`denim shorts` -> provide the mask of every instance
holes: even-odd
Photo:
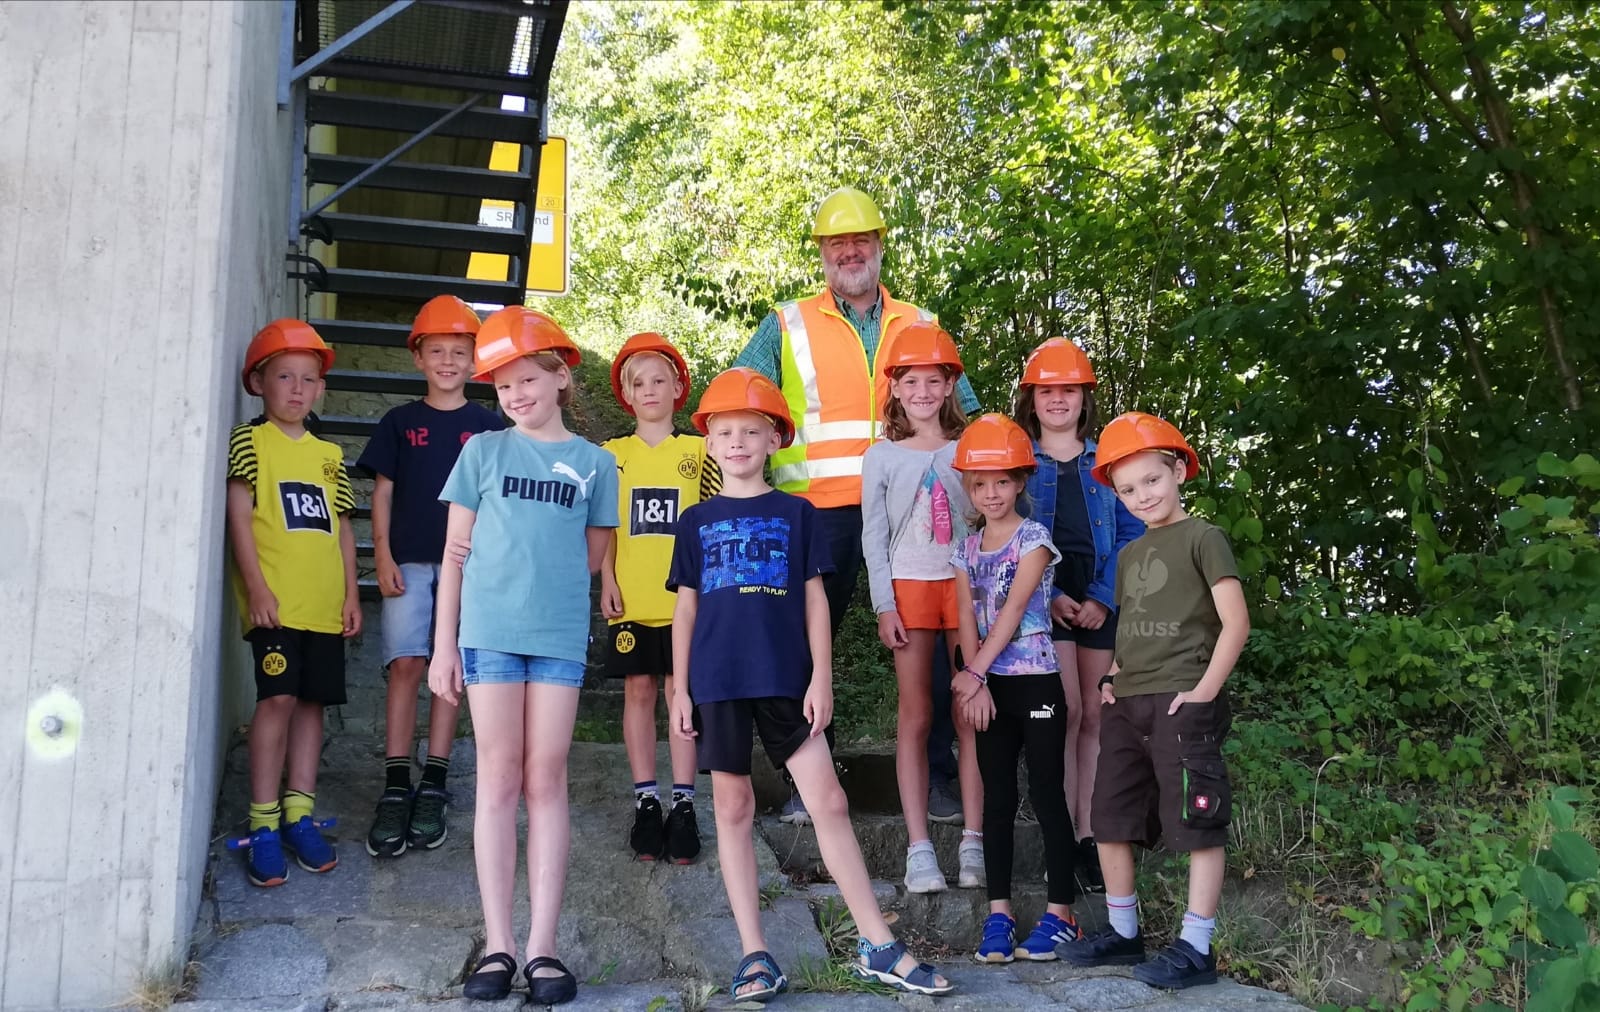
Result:
[[[464,685],[499,684],[541,684],[580,688],[584,680],[585,667],[581,662],[538,656],[507,653],[486,649],[463,647],[461,651]]]
[[[430,657],[435,598],[440,565],[427,563],[401,563],[399,568],[405,589],[400,596],[382,598],[382,617],[381,622],[383,661],[385,667],[400,657]]]

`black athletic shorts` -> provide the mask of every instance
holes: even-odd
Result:
[[[1086,593],[1095,571],[1095,559],[1091,555],[1064,553],[1055,570],[1054,586],[1078,602],[1086,601]],[[1115,648],[1117,617],[1115,610],[1108,609],[1108,613],[1101,627],[1097,629],[1088,629],[1052,621],[1051,627],[1053,642],[1071,641],[1084,648],[1110,650]]]
[[[672,625],[650,626],[632,622],[621,622],[607,627],[607,644],[605,658],[605,674],[607,678],[621,678],[637,675],[663,676],[672,674]]]
[[[286,628],[269,628],[257,627],[244,637],[251,645],[254,661],[254,673],[258,701],[281,695],[291,695],[301,700],[330,705],[346,703],[345,668],[345,641],[341,635]]]
[[[781,769],[810,736],[811,726],[804,717],[802,700],[785,697],[766,697],[696,704],[693,723],[698,734],[698,765],[703,770],[744,775],[750,775],[753,740],[752,728],[758,734],[772,764]]]

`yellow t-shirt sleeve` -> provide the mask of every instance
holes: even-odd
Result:
[[[701,446],[702,459],[699,492],[700,501],[704,502],[715,496],[720,492],[722,485],[722,477],[719,465],[705,452],[703,440]]]
[[[342,451],[339,455],[339,465],[338,476],[334,491],[334,512],[338,514],[352,513],[356,506],[356,500],[348,471],[343,464]]]

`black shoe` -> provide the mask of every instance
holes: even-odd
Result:
[[[516,964],[508,953],[500,952],[486,955],[478,963],[473,972],[464,982],[463,997],[473,1000],[499,1001],[509,996],[516,971]]]
[[[1086,894],[1104,894],[1106,890],[1094,840],[1090,837],[1078,842],[1077,849],[1075,871],[1081,891]]]
[[[665,820],[666,857],[671,863],[685,865],[690,863],[700,854],[701,842],[694,805],[692,801],[686,799],[675,802]]]
[[[658,797],[646,796],[636,802],[635,820],[630,835],[630,845],[639,861],[654,861],[661,857],[665,848],[662,811]]]
[[[528,1004],[549,1005],[560,1004],[573,1000],[576,996],[578,984],[575,977],[558,958],[541,956],[529,961],[523,970],[528,986]],[[559,972],[557,976],[535,976],[535,972],[542,969],[554,969]]]
[[[372,857],[397,857],[403,855],[408,845],[407,828],[411,811],[411,793],[395,787],[384,791],[377,805],[375,818],[366,841],[366,849]]]
[[[1132,972],[1135,978],[1151,986],[1168,989],[1179,989],[1197,985],[1213,984],[1217,982],[1215,951],[1201,954],[1188,942],[1180,938],[1171,945],[1155,954],[1147,961],[1135,966]]]
[[[1131,939],[1125,938],[1109,927],[1102,931],[1062,945],[1056,950],[1059,958],[1063,961],[1079,967],[1090,967],[1143,964],[1145,957],[1145,948],[1142,932]]]

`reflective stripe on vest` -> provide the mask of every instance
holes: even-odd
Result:
[[[779,305],[777,311],[781,332],[780,369],[781,387],[796,429],[796,441],[772,456],[773,478],[779,489],[803,496],[820,508],[860,504],[861,461],[867,448],[881,433],[880,402],[889,387],[874,364],[866,361],[864,345],[856,329],[837,309],[827,289],[815,297]],[[878,354],[903,327],[917,320],[930,321],[935,317],[912,304],[895,301],[880,286],[881,320]]]

